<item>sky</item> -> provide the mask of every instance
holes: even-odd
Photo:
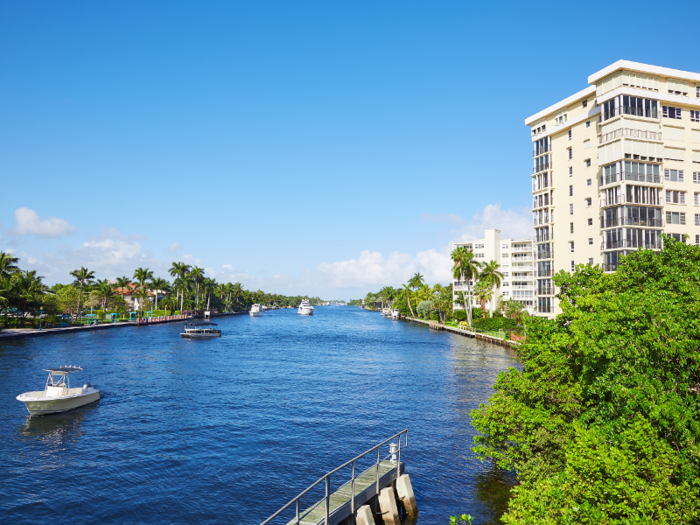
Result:
[[[84,265],[108,280],[146,266],[164,278],[173,260],[199,265],[220,282],[240,282],[247,288],[288,295],[306,294],[329,299],[355,299],[386,285],[399,286],[418,270],[430,284],[450,282],[450,242],[481,237],[485,228],[500,228],[504,237],[533,237],[529,214],[532,149],[525,118],[588,86],[586,77],[621,58],[700,73],[697,34],[700,2],[675,2],[673,27],[661,31],[658,2],[612,2],[588,4],[556,2],[269,1],[145,2],[14,2],[0,1],[0,250],[14,252],[22,268],[37,270],[47,284],[72,281],[69,272]]]

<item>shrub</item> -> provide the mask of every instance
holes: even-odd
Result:
[[[461,309],[459,310],[455,310],[454,313],[454,320],[458,322],[465,321],[467,318],[467,312]]]
[[[475,329],[487,331],[498,331],[499,329],[508,330],[514,329],[517,325],[517,321],[501,317],[494,317],[492,318],[487,318],[483,319],[479,318],[475,318],[473,323]]]
[[[434,309],[434,303],[431,301],[421,301],[417,307],[417,313],[421,316],[425,317],[429,315]]]

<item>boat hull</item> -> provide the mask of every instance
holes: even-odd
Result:
[[[313,309],[304,309],[300,308],[298,311],[298,314],[303,315],[313,315]]]
[[[252,312],[252,311],[248,314],[252,317],[259,317],[263,315],[263,313],[262,311]]]
[[[194,334],[182,333],[180,334],[182,338],[199,339],[217,338],[221,337],[221,333],[215,334]]]
[[[87,394],[53,398],[46,398],[22,399],[23,395],[16,398],[24,403],[31,416],[54,414],[65,412],[96,402],[100,399],[100,394],[99,390],[93,390]]]

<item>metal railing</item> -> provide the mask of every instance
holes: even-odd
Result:
[[[538,173],[546,171],[550,169],[550,163],[544,163],[537,166],[533,167],[533,173]]]
[[[627,106],[621,106],[615,110],[602,112],[603,117],[603,121],[613,118],[619,115],[630,115],[656,119],[660,118],[658,109],[633,107]]]
[[[622,128],[608,133],[602,134],[599,138],[599,145],[618,138],[626,137],[662,141],[662,136],[660,132],[647,131],[627,128]]]
[[[630,240],[626,239],[621,240],[606,242],[604,240],[601,244],[601,250],[609,250],[623,248],[644,249],[659,250],[663,248],[662,244],[660,240],[654,243],[640,243],[635,239]]]
[[[330,514],[330,481],[333,474],[346,467],[351,465],[351,495],[350,499],[352,515],[354,516],[355,512],[355,478],[355,463],[362,458],[376,450],[377,455],[376,470],[376,493],[379,494],[379,482],[380,478],[379,471],[381,460],[381,447],[394,439],[398,437],[398,458],[396,462],[396,477],[400,476],[401,454],[401,436],[404,435],[404,448],[408,447],[408,429],[404,429],[331,471],[327,473],[312,484],[276,512],[260,525],[266,525],[291,506],[295,504],[296,518],[292,521],[297,525],[301,524],[300,507],[300,499],[323,481],[325,484],[325,498],[321,501],[325,503],[325,515],[324,524],[328,525]],[[311,508],[305,510],[305,514],[307,514],[316,508],[321,502],[319,502]],[[391,453],[386,457],[392,457]]]
[[[601,217],[601,228],[608,228],[622,226],[636,226],[660,228],[663,227],[663,219],[645,219],[624,217],[622,218],[614,218],[606,220]]]

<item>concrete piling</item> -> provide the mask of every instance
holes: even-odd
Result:
[[[398,498],[402,503],[405,509],[407,516],[411,519],[417,518],[418,510],[411,482],[408,474],[403,474],[396,481],[396,489]]]
[[[356,525],[375,525],[375,523],[371,509],[369,505],[363,505],[357,510],[356,515]]]
[[[400,525],[400,522],[398,508],[396,504],[394,489],[391,487],[386,487],[379,492],[379,503],[383,521],[385,525]]]

